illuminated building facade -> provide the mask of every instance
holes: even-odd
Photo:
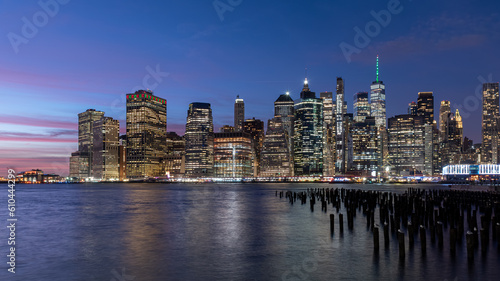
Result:
[[[189,104],[186,127],[186,132],[184,137],[185,141],[185,149],[186,153],[185,158],[185,175],[189,177],[210,177],[213,175],[214,157],[214,136],[212,110],[209,103],[201,103],[197,102]]]
[[[372,82],[370,89],[371,116],[375,118],[377,128],[378,127],[386,127],[386,88],[384,82],[379,80],[379,58],[377,55],[376,74],[376,81]]]
[[[127,157],[127,177],[131,179],[140,179],[163,176],[162,162],[165,157],[166,131],[167,121],[166,112],[167,100],[156,96],[151,91],[139,90],[132,94],[126,94],[126,106],[127,110],[126,121],[127,147],[126,151]]]
[[[379,152],[379,127],[376,126],[376,121],[374,117],[366,117],[363,122],[355,122],[351,128],[353,152],[352,163],[354,170],[362,172],[362,175],[369,176],[378,171]]]
[[[119,180],[119,121],[109,117],[103,117],[99,120],[94,122],[93,129],[93,152],[92,165],[93,169],[92,176],[94,179],[107,181],[112,180]]]
[[[391,172],[397,175],[406,175],[421,174],[424,170],[425,153],[424,142],[424,127],[425,121],[424,116],[404,115],[397,115],[388,119],[388,155]]]
[[[451,112],[451,110],[450,101],[441,101],[439,116],[439,124],[440,138],[439,136],[440,141],[446,141],[447,135],[448,123]]]
[[[248,119],[243,122],[243,132],[249,133],[252,138],[255,156],[253,164],[254,174],[259,176],[260,170],[260,166],[261,154],[264,137],[264,122],[258,119],[252,118],[253,119]]]
[[[94,132],[93,125],[94,127],[94,122],[100,120],[104,116],[104,112],[93,109],[89,109],[82,113],[78,114],[78,147],[79,155],[78,160],[82,162],[77,165],[82,169],[78,173],[80,178],[87,178],[91,177],[93,169],[92,165],[93,163],[93,144]]]
[[[182,177],[185,173],[185,139],[174,132],[167,132],[166,145],[165,171],[165,174],[170,177]]]
[[[343,174],[346,172],[347,168],[345,164],[347,157],[347,144],[348,132],[345,127],[346,123],[345,116],[347,112],[346,102],[344,100],[344,81],[341,77],[337,77],[336,94],[335,117],[336,126],[335,124],[336,141],[335,139],[336,149],[336,162],[335,164],[336,168],[336,172]]]
[[[316,98],[315,93],[310,90],[306,79],[299,99],[295,103],[294,140],[294,175],[298,176],[319,175],[323,175],[323,103],[321,99]]]
[[[481,157],[481,164],[496,164],[498,159],[493,159],[493,155],[498,149],[498,135],[497,122],[499,114],[499,83],[485,83],[483,86],[482,117],[482,134]]]
[[[254,155],[253,150],[252,137],[249,133],[241,132],[234,132],[230,133],[214,133],[214,176],[218,178],[242,178],[254,176],[253,169],[253,164],[252,166]]]
[[[327,176],[331,176],[335,174],[335,137],[336,139],[335,130],[335,116],[333,98],[333,92],[320,92],[320,98],[323,102],[323,167],[323,175]]]
[[[282,123],[281,118],[277,117],[269,120],[267,129],[263,144],[261,156],[261,168],[260,177],[279,177],[292,176],[293,168],[293,164],[291,160],[291,155],[289,151],[289,139],[288,134]]]

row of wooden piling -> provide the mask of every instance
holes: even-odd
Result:
[[[345,211],[349,230],[354,229],[354,219],[359,211],[365,216],[367,229],[373,232],[374,251],[378,252],[380,247],[379,226],[383,229],[385,247],[389,247],[391,234],[396,236],[399,246],[399,255],[403,260],[405,256],[405,230],[408,237],[408,243],[411,249],[415,242],[415,236],[419,237],[422,254],[426,254],[428,233],[433,244],[437,241],[438,247],[442,250],[444,243],[444,229],[448,229],[450,248],[451,255],[456,255],[456,247],[465,237],[469,262],[474,260],[474,250],[480,247],[484,255],[489,247],[490,231],[492,240],[497,242],[500,253],[500,194],[496,192],[483,192],[448,190],[435,190],[409,189],[400,194],[391,192],[371,191],[365,191],[357,189],[336,189],[325,188],[321,189],[310,189],[300,192],[285,191],[276,192],[276,196],[287,198],[290,204],[294,204],[297,200],[304,206],[309,199],[310,209],[312,213],[317,202],[321,203],[321,211],[327,213],[330,204],[338,215],[338,224],[341,232],[343,232],[344,220],[344,214],[340,212],[342,204]],[[333,236],[335,229],[335,216],[332,212],[330,216],[330,231]],[[379,215],[379,224],[375,221],[375,214],[378,208]]]

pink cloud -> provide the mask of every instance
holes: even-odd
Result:
[[[4,115],[0,115],[0,123],[19,125],[23,125],[41,127],[51,128],[68,129],[77,129],[79,124],[72,122],[60,121],[45,119],[27,117],[19,116]]]

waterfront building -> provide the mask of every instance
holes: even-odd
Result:
[[[499,132],[497,128],[497,122],[499,114],[499,83],[483,83],[482,118],[482,134],[481,157],[480,164],[490,164],[497,163],[498,159],[494,159],[493,154],[497,154],[498,148],[498,141],[497,141]]]
[[[355,171],[360,172],[361,175],[366,176],[376,175],[379,169],[379,157],[380,152],[379,143],[380,140],[379,135],[379,127],[377,127],[375,117],[368,116],[361,122],[354,122],[351,129],[353,153],[352,162],[353,162],[352,166]]]
[[[214,176],[218,178],[242,178],[254,176],[253,169],[253,165],[252,165],[254,156],[253,149],[254,150],[252,136],[248,133],[244,132],[231,132],[227,133],[214,133]]]
[[[425,157],[424,138],[425,133],[424,128],[425,120],[424,116],[404,115],[397,115],[388,119],[388,155],[389,163],[392,174],[399,175],[410,175],[421,174],[424,170]]]
[[[282,118],[276,117],[269,120],[261,154],[261,168],[260,177],[285,177],[293,175],[293,165],[289,148],[290,148],[289,141],[290,139],[284,125],[282,123]]]
[[[243,125],[243,123],[245,119],[245,109],[244,100],[239,97],[239,95],[238,95],[235,101],[234,108],[234,128],[236,132],[238,132],[242,131]]]
[[[333,97],[333,92],[320,92],[320,98],[323,102],[323,167],[323,176],[333,176],[335,173],[335,164],[336,160],[335,155],[335,137],[336,139],[335,130],[335,115]]]
[[[69,177],[72,178],[84,179],[90,177],[90,172],[89,170],[90,166],[88,153],[83,153],[79,151],[78,151],[71,153],[70,162],[70,170]]]
[[[119,121],[109,117],[102,117],[102,118],[94,122],[93,129],[93,150],[92,165],[93,169],[92,173],[92,177],[97,180],[109,181],[112,180],[119,180]]]
[[[344,81],[341,77],[337,77],[336,94],[336,110],[335,115],[336,125],[335,129],[336,137],[336,172],[343,174],[346,172],[346,144],[346,140],[347,136],[345,128],[345,114],[347,113],[347,109],[345,105],[344,96]]]
[[[155,96],[152,91],[146,90],[139,90],[134,93],[126,95],[126,123],[127,145],[126,153],[127,155],[127,177],[131,179],[140,179],[163,176],[162,162],[165,157],[166,131],[167,121],[166,110],[167,102],[165,99]]]
[[[289,92],[286,92],[286,94],[281,94],[278,98],[274,103],[274,117],[279,118],[287,137],[288,149],[290,156],[289,155],[290,160],[290,164],[293,165],[293,151],[294,151],[293,147],[294,141],[293,142],[294,132],[294,102],[291,97]],[[292,169],[292,177],[293,175],[293,167]]]
[[[209,103],[202,103],[196,102],[190,104],[188,110],[185,137],[184,135],[186,152],[185,159],[185,174],[189,177],[209,177],[213,176],[214,156],[213,158],[214,140],[214,136],[212,110]]]
[[[91,177],[93,169],[93,148],[94,140],[93,142],[94,134],[93,136],[94,131],[93,126],[94,126],[94,122],[100,120],[104,116],[104,112],[93,109],[89,109],[84,112],[78,114],[78,149],[79,155],[78,160],[82,162],[77,165],[83,169],[78,172],[80,178],[87,178]]]
[[[307,79],[306,77],[303,89],[300,95],[300,99],[296,100],[295,105],[294,138],[294,175],[298,176],[319,175],[323,175],[323,103],[321,99],[317,98],[314,92],[310,91]]]
[[[265,133],[264,130],[264,122],[254,118],[250,119],[246,119],[243,123],[243,131],[251,135],[253,142],[254,151],[255,155],[253,164],[254,174],[257,176],[260,172],[260,164],[262,147]]]
[[[185,139],[174,132],[167,132],[166,145],[165,171],[165,173],[168,177],[182,177],[185,173]]]

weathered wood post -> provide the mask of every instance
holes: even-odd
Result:
[[[331,235],[333,235],[334,231],[334,214],[330,214],[330,227]]]
[[[375,252],[377,252],[378,254],[379,248],[379,229],[378,227],[374,227],[373,231],[374,247]]]
[[[400,230],[398,230],[398,234],[399,250],[399,256],[400,260],[404,260],[405,258],[405,248],[404,233]]]
[[[426,231],[424,226],[422,224],[420,227],[420,235],[421,249],[423,256],[426,252]]]
[[[474,260],[474,241],[473,234],[472,232],[468,231],[466,235],[467,254],[468,261],[471,262]]]

